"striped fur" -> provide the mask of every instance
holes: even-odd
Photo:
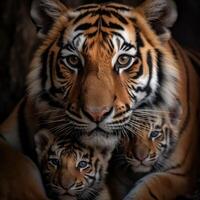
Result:
[[[56,135],[63,134],[90,135],[103,146],[107,144],[112,144],[112,140],[116,141],[116,135],[127,135],[132,128],[137,126],[138,114],[142,114],[146,110],[153,115],[159,110],[168,112],[176,100],[180,101],[183,110],[178,128],[179,138],[177,145],[170,157],[171,162],[164,171],[150,174],[146,176],[132,188],[125,200],[173,199],[180,195],[184,195],[192,190],[193,183],[196,175],[199,134],[198,135],[199,125],[199,78],[188,55],[176,42],[172,40],[168,29],[174,22],[176,15],[172,15],[168,6],[167,0],[146,0],[140,7],[133,8],[118,4],[111,3],[103,4],[88,4],[72,10],[57,0],[41,0],[44,12],[39,14],[46,14],[48,21],[36,19],[36,23],[40,26],[40,33],[44,36],[42,44],[35,54],[27,81],[27,97],[18,107],[12,115],[0,129],[7,137],[13,136],[12,140],[19,139],[19,135],[30,133],[26,138],[31,141],[31,135],[43,128],[50,130]],[[133,116],[137,119],[133,124],[131,120]],[[31,12],[37,17],[37,12]],[[24,143],[27,148],[30,147]],[[103,140],[99,139],[104,136]]]
[[[197,85],[199,85],[199,78],[195,70],[193,69],[192,64],[186,53],[178,44],[174,41],[169,43],[172,52],[174,56],[179,64],[179,72],[182,77],[179,82],[179,96],[178,98],[181,103],[182,107],[182,113],[179,118],[179,124],[177,128],[178,138],[175,148],[170,153],[167,157],[164,162],[161,162],[161,166],[157,167],[158,170],[154,172],[154,171],[145,175],[134,184],[131,189],[130,189],[130,185],[127,187],[130,191],[126,194],[122,194],[122,196],[125,196],[124,200],[150,200],[157,199],[161,200],[167,199],[172,200],[179,196],[185,196],[192,193],[194,191],[199,167],[199,160],[198,156],[199,148],[199,101],[199,90]],[[200,64],[200,62],[196,62],[196,64]]]
[[[62,116],[62,123],[66,125],[66,129],[74,129],[81,132],[92,133],[97,130],[107,134],[116,134],[123,130],[125,126],[129,122],[132,111],[143,105],[152,106],[170,106],[175,98],[178,78],[176,63],[168,48],[163,47],[162,43],[136,9],[130,8],[123,5],[110,3],[111,4],[93,4],[85,5],[74,10],[70,10],[66,9],[56,20],[43,43],[37,52],[31,66],[31,70],[28,77],[28,89],[29,97],[37,102],[36,107],[40,112],[43,118],[56,121],[58,116]],[[119,62],[119,58],[128,60],[123,67]],[[71,59],[77,59],[77,63],[75,66],[71,65]]]
[[[143,119],[142,123],[138,123],[138,127],[133,127],[131,134],[128,140],[122,140],[122,146],[126,159],[134,173],[148,173],[152,171],[160,171],[165,169],[169,165],[170,157],[176,147],[177,142],[179,139],[178,125],[180,114],[179,108],[177,108],[171,113],[167,113],[161,112],[156,116],[148,116],[148,115],[141,117]]]
[[[92,147],[87,147],[78,141],[77,139],[64,136],[56,137],[49,133],[48,130],[43,129],[38,132],[35,137],[36,145],[36,150],[38,154],[38,158],[42,173],[44,178],[44,182],[49,196],[61,200],[74,200],[94,199],[97,200],[110,200],[109,195],[106,188],[104,178],[106,174],[108,162],[111,156],[112,150]]]

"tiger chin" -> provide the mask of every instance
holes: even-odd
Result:
[[[44,179],[44,183],[47,190],[49,197],[53,199],[64,200],[83,200],[87,199],[104,200],[110,200],[110,195],[107,187],[104,180],[107,173],[107,168],[109,159],[110,159],[113,148],[105,148],[86,146],[76,138],[63,136],[57,137],[52,134],[47,130],[43,129],[38,132],[35,137],[36,146],[36,150],[41,171]]]

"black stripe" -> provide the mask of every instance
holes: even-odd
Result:
[[[95,31],[86,35],[88,36],[86,37],[91,38],[96,36],[94,35],[96,35],[98,31]]]
[[[74,20],[73,24],[75,24],[81,20],[85,17],[91,14],[90,12],[86,12],[82,14],[81,14]]]
[[[47,79],[47,62],[50,46],[43,54],[41,60],[42,64],[42,68],[40,73],[41,83],[41,87],[44,88],[45,88],[45,86]]]
[[[142,47],[144,47],[144,43],[141,37],[139,28],[136,28],[136,43],[137,49],[138,49]]]
[[[152,72],[153,66],[151,53],[150,49],[147,53],[147,64],[149,68],[149,79],[147,85],[145,89],[147,93],[148,96],[150,94],[152,90],[150,84],[152,77]]]
[[[148,50],[147,55],[147,63],[149,70],[149,78],[147,84],[144,88],[138,87],[135,89],[135,92],[139,92],[140,91],[144,92],[145,90],[146,94],[147,92],[146,97],[150,95],[148,94],[150,94],[152,90],[150,84],[152,77],[152,70],[153,66],[152,62],[152,58],[150,50]]]
[[[110,11],[111,14],[112,12],[112,16],[113,15],[122,23],[126,25],[128,24],[128,22],[123,16],[118,13],[114,11]]]
[[[176,50],[171,42],[169,42],[169,45],[171,49],[173,55],[176,60],[178,60],[178,58]]]
[[[159,106],[163,101],[164,103],[164,100],[162,96],[161,95],[161,88],[163,87],[164,77],[162,67],[162,62],[163,56],[160,50],[156,49],[155,50],[157,54],[157,72],[158,84],[157,84],[158,86],[156,91],[155,96],[153,103],[153,104]]]
[[[95,11],[91,11],[91,15],[92,14],[91,16],[97,16],[97,15],[102,16],[106,16],[111,17],[110,11],[99,9]]]
[[[59,108],[64,108],[64,106],[59,102],[54,99],[51,95],[51,94],[44,90],[42,92],[41,90],[40,98],[48,103],[49,106]]]
[[[55,88],[54,82],[53,79],[53,71],[54,57],[54,52],[51,52],[49,58],[50,56],[49,61],[49,65],[50,75],[51,89],[52,87],[51,91],[54,87]]]
[[[63,93],[63,92],[62,88],[57,88],[54,83],[53,76],[54,70],[53,66],[54,62],[54,54],[55,56],[54,52],[51,52],[49,60],[50,77],[51,83],[51,88],[49,89],[49,93],[50,93],[54,96],[56,97],[56,94],[59,93]],[[57,74],[57,69],[56,71],[56,76]]]
[[[94,24],[89,23],[85,23],[80,25],[75,29],[75,31],[80,30],[82,31],[87,30],[92,27],[94,27]]]
[[[109,23],[110,28],[120,30],[124,30],[124,28],[118,24],[110,22]]]
[[[114,31],[110,32],[114,35],[118,36],[125,41],[126,41],[124,37],[119,33]]]
[[[49,45],[49,46],[42,55],[41,58],[41,62],[42,64],[40,73],[41,85],[42,89],[45,89],[46,82],[48,78],[47,73],[47,64],[49,52],[54,43],[54,42]]]
[[[95,9],[96,7],[96,10],[98,5],[90,5],[86,6],[82,6],[74,10],[79,11],[91,9]]]
[[[199,63],[195,60],[192,58],[193,57],[189,55],[189,57],[193,66],[195,70],[198,75],[199,77],[200,75],[200,61],[199,59]],[[195,56],[195,55],[194,54],[194,56]],[[197,57],[197,59],[198,59],[198,58]]]
[[[65,77],[62,72],[59,64],[58,65],[58,61],[57,59],[56,66],[56,74],[59,79],[61,79],[65,80]],[[64,64],[64,63],[63,62],[63,64]]]
[[[106,8],[112,8],[116,10],[125,11],[130,11],[130,9],[126,7],[122,6],[121,6],[107,5]]]
[[[142,63],[139,67],[139,71],[135,74],[137,75],[135,75],[130,78],[137,79],[141,76],[143,75],[143,67]],[[131,70],[131,68],[130,68],[126,71]],[[135,65],[138,63],[134,63]],[[137,62],[138,62],[138,61],[137,60]]]
[[[156,196],[152,191],[150,187],[147,187],[149,186],[145,184],[145,186],[146,186],[151,197],[156,200],[159,200],[158,196],[157,198]]]
[[[186,100],[187,104],[187,114],[182,127],[181,127],[179,135],[180,133],[181,135],[188,124],[190,117],[190,102],[191,102],[189,98],[190,96],[189,97],[190,93],[190,82],[189,73],[188,66],[184,63],[188,63],[187,62],[185,59],[184,55],[181,53],[184,65],[186,78],[186,90],[187,102]]]
[[[63,39],[65,31],[66,28],[64,28],[60,33],[60,38],[59,36],[57,44],[59,47],[63,47]]]

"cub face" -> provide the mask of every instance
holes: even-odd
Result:
[[[88,198],[94,194],[98,194],[98,191],[102,188],[104,181],[103,181],[107,170],[107,166],[109,158],[110,158],[111,152],[105,148],[103,149],[98,147],[98,148],[87,147],[77,141],[73,138],[60,137],[56,137],[44,130],[42,130],[35,136],[36,144],[36,150],[38,154],[38,158],[46,186],[48,194],[53,197],[57,197],[59,199],[71,199],[80,197],[83,198]]]
[[[137,128],[133,126],[132,131],[131,137],[127,141],[123,141],[123,149],[126,159],[131,166],[132,170],[135,172],[140,172],[145,173],[154,170],[162,168],[164,164],[166,159],[169,157],[176,145],[179,134],[178,132],[179,118],[180,114],[179,105],[176,104],[177,108],[174,109],[170,112],[158,111],[159,114],[152,116],[147,116],[146,120],[142,120],[142,122],[138,123]]]

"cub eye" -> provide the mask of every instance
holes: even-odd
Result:
[[[84,169],[90,164],[88,162],[84,161],[80,161],[77,166],[79,169]]]
[[[160,136],[160,131],[152,131],[149,136],[151,139],[154,139]]]
[[[60,162],[59,160],[55,158],[52,158],[48,160],[48,162],[56,166],[59,166]]]
[[[77,69],[79,69],[82,65],[81,61],[79,57],[75,55],[70,55],[65,58],[65,59],[67,63],[68,66],[69,64],[69,67]]]

